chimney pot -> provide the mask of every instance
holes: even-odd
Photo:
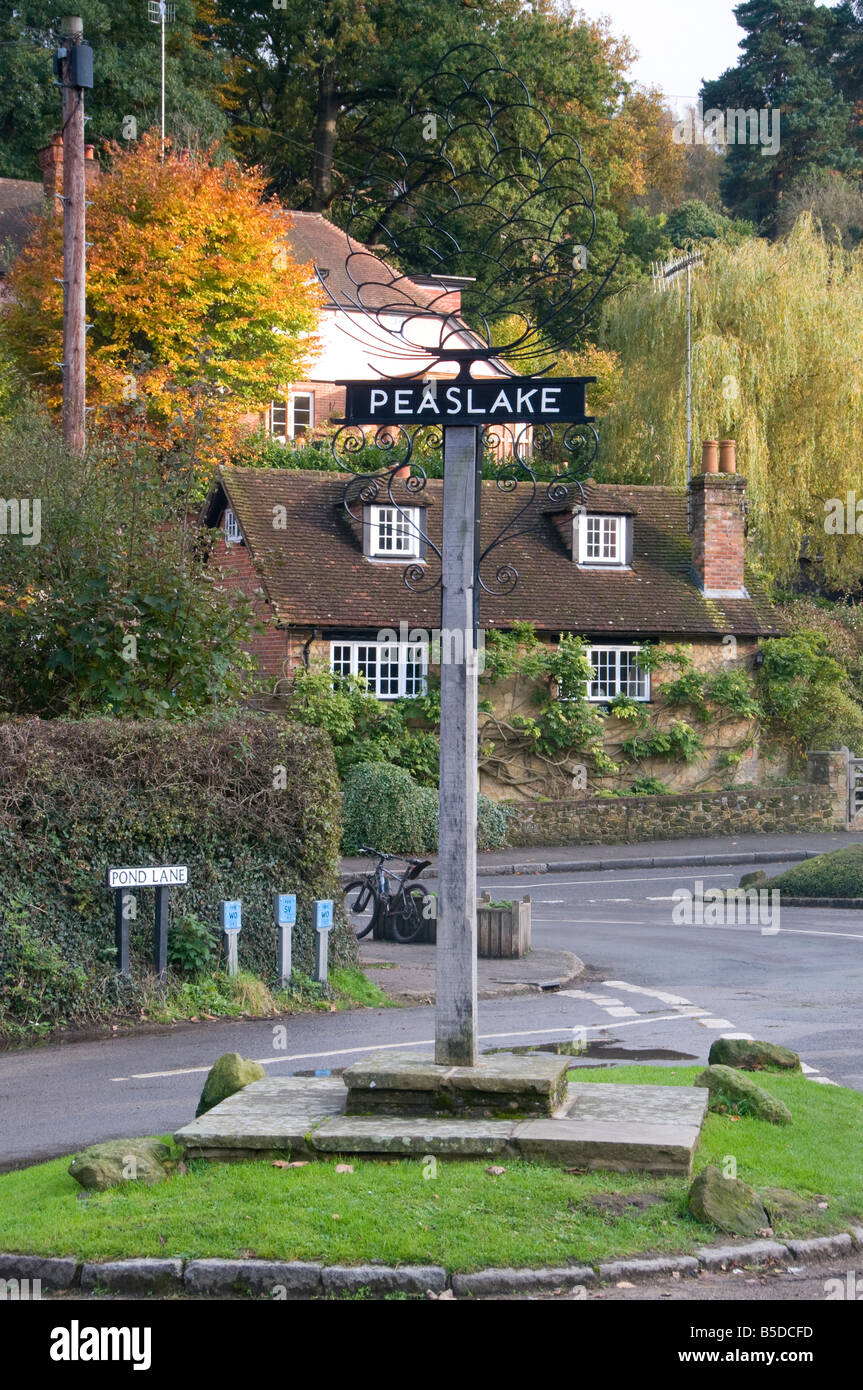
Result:
[[[719,473],[732,474],[736,473],[736,441],[732,440],[721,440],[719,446]]]
[[[702,447],[702,473],[717,473],[719,469],[718,453],[719,447],[717,440],[704,440]]]

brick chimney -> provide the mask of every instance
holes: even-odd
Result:
[[[46,198],[52,201],[57,215],[61,215],[63,206],[60,198],[53,195],[63,193],[63,148],[62,137],[59,132],[53,132],[49,145],[38,152],[38,158],[43,177],[43,189]],[[99,177],[100,169],[95,159],[95,146],[88,143],[85,147],[85,170],[86,188],[89,190]]]
[[[744,510],[745,480],[736,474],[736,446],[733,440],[703,442],[702,474],[692,479],[690,493],[693,567],[698,585],[706,598],[742,598],[748,596],[744,584]]]

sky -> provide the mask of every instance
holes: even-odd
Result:
[[[736,63],[738,42],[744,36],[734,17],[732,0],[712,0],[707,4],[692,0],[574,0],[590,18],[610,16],[614,33],[627,35],[640,55],[631,70],[631,76],[641,84],[661,86],[672,106],[682,110],[697,97],[703,79],[716,77]]]

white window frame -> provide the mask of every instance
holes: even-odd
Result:
[[[290,394],[288,400],[288,430],[289,436],[292,440],[296,438],[298,431],[295,418],[295,407],[298,400],[308,400],[309,423],[300,426],[301,431],[310,435],[313,431],[315,426],[315,400],[313,391],[304,391]]]
[[[600,693],[595,689],[599,682],[595,679],[586,682],[586,698],[590,703],[608,703],[618,696],[623,695],[636,701],[646,703],[651,701],[651,681],[650,672],[638,670],[637,682],[642,693],[632,693],[629,689],[621,688],[621,657],[635,655],[641,651],[641,645],[594,644],[585,649],[587,658],[594,666],[594,656],[602,655],[615,656],[615,667],[614,688],[611,693]],[[631,684],[631,680],[624,683]]]
[[[426,692],[428,672],[428,646],[424,643],[367,641],[350,638],[330,641],[330,670],[337,675],[365,676],[368,690],[380,700],[392,700],[405,697],[413,698]],[[407,690],[407,665],[419,665],[421,669],[419,690]],[[360,665],[366,663],[369,652],[374,654],[374,676],[362,670]],[[397,666],[396,673],[384,674],[384,667]],[[397,655],[393,661],[392,652]]]
[[[610,513],[581,512],[576,515],[577,562],[581,568],[628,568],[628,550],[630,518],[626,515]],[[590,523],[598,523],[600,531],[600,551],[604,548],[607,524],[613,522],[616,554],[614,558],[604,558],[602,554],[589,554],[589,539]]]
[[[269,416],[269,432],[271,437],[278,442],[284,445],[287,441],[289,430],[289,409],[288,402],[282,399],[274,399],[270,401]],[[285,411],[284,420],[284,433],[277,433],[275,427],[275,422],[274,417],[276,409]]]
[[[243,538],[242,532],[233,509],[226,508],[223,518],[223,525],[225,540],[226,544],[243,544]]]
[[[421,558],[420,507],[399,508],[389,504],[374,504],[369,507],[369,555],[372,559],[397,562]],[[395,548],[382,544],[382,527],[391,524],[393,532],[392,539],[396,541],[399,532],[406,543],[405,548]],[[384,521],[384,514],[391,514],[391,521]]]

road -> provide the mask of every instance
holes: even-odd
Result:
[[[534,944],[573,950],[589,967],[584,979],[561,993],[482,1002],[478,1013],[482,1048],[579,1041],[587,1045],[583,1065],[604,1065],[624,1059],[705,1062],[713,1038],[735,1032],[780,1043],[798,1050],[813,1079],[863,1089],[863,1045],[858,1022],[863,976],[863,914],[840,910],[782,909],[779,933],[764,936],[758,929],[673,925],[674,890],[735,886],[746,865],[723,868],[588,871],[480,878],[495,898],[532,895]],[[337,1068],[381,1046],[432,1045],[434,1010],[426,1007],[295,1016],[282,1022],[221,1021],[114,1039],[0,1053],[0,1170],[71,1151],[99,1139],[173,1131],[193,1116],[206,1071],[219,1054],[230,1049],[260,1060],[271,1074]]]

